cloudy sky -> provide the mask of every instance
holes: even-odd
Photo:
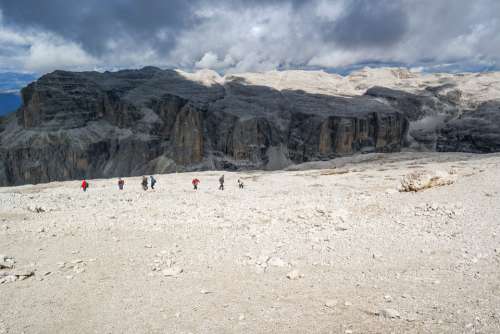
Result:
[[[151,65],[189,69],[209,68],[222,72],[234,72],[294,68],[322,68],[336,72],[365,65],[390,64],[434,70],[450,71],[500,69],[500,0],[216,0],[0,0],[0,72],[10,71],[43,73],[57,69],[73,70],[134,68]]]

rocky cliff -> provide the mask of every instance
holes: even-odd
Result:
[[[300,71],[231,75],[222,78],[214,72],[204,71],[192,74],[176,71],[147,67],[140,70],[128,70],[116,72],[71,72],[57,71],[46,75],[22,90],[23,105],[17,112],[0,119],[0,185],[10,185],[72,179],[109,177],[208,169],[279,169],[295,163],[326,159],[361,152],[392,152],[401,150],[404,145],[436,149],[486,152],[500,150],[498,104],[490,101],[463,106],[464,97],[459,88],[441,83],[421,89],[407,90],[378,87],[360,87],[359,80],[370,81],[357,72],[349,78],[318,72],[304,72]]]

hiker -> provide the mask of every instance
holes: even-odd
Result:
[[[143,175],[141,184],[144,191],[147,191],[148,189],[148,179],[144,176]]]
[[[151,189],[155,190],[154,189],[154,187],[157,181],[156,180],[153,176],[152,174],[150,177],[150,183]]]
[[[89,186],[89,184],[84,178],[81,185],[81,189],[82,188],[85,193],[86,191]]]
[[[118,179],[118,184],[119,190],[123,190],[125,182],[124,181],[121,177]]]
[[[196,178],[195,178],[192,180],[192,184],[194,188],[194,190],[197,190],[198,189],[198,185],[200,182],[200,180]]]
[[[219,179],[220,187],[219,185],[219,190],[224,190],[224,175],[222,175]]]
[[[238,181],[237,180],[239,188],[242,189],[244,188],[244,184],[239,178]]]

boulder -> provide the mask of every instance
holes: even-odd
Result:
[[[400,192],[416,192],[435,187],[443,186],[452,184],[456,182],[456,174],[451,174],[445,171],[428,171],[424,170],[422,171],[417,171],[404,175],[401,180],[400,188]]]

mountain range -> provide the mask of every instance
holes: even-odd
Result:
[[[404,149],[485,153],[500,150],[500,73],[464,74],[424,74],[396,68],[363,69],[344,76],[317,71],[278,71],[221,75],[207,69],[195,73],[147,67],[139,70],[124,70],[116,72],[76,72],[54,71],[21,89],[22,105],[16,112],[0,119],[0,186],[74,179],[124,176],[198,170],[282,169],[290,165],[360,153],[379,152],[396,152]]]

